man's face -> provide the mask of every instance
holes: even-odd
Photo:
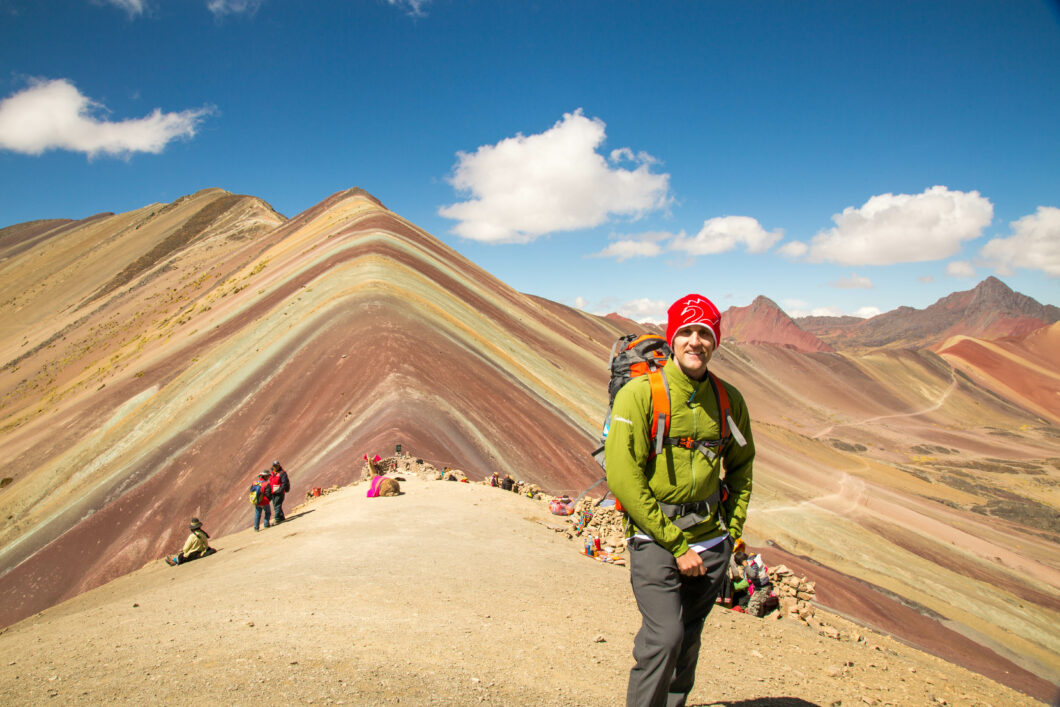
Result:
[[[697,380],[702,380],[707,370],[707,366],[714,349],[714,342],[709,329],[702,325],[694,324],[678,330],[673,339],[674,360],[688,377]]]

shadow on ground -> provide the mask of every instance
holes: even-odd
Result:
[[[767,697],[728,702],[700,703],[689,707],[821,707],[818,703],[811,702],[800,698],[790,697]]]

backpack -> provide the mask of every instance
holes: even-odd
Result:
[[[280,474],[283,486],[282,487],[284,493],[290,493],[290,488],[289,477],[285,471],[281,469]]]
[[[619,390],[633,378],[646,375],[649,379],[652,401],[651,433],[654,444],[649,459],[661,453],[666,445],[696,450],[713,460],[730,439],[735,439],[740,446],[746,445],[746,441],[733,421],[727,392],[721,381],[708,369],[708,377],[718,402],[720,434],[716,440],[699,440],[689,437],[675,438],[668,436],[671,416],[668,384],[662,369],[673,351],[662,336],[651,334],[627,334],[615,341],[611,349],[610,360],[609,402],[604,422],[600,446],[590,454],[605,471],[604,443],[608,433],[614,400]],[[580,494],[578,500],[596,486],[606,480],[606,475]]]
[[[265,497],[261,482],[255,482],[250,488],[249,499],[252,505],[258,506]]]

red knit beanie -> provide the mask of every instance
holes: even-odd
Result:
[[[707,327],[713,336],[715,349],[720,345],[721,331],[720,325],[721,319],[720,312],[710,300],[698,294],[689,294],[679,299],[671,305],[668,311],[668,320],[666,334],[668,344],[672,347],[674,337],[679,330],[690,325],[697,324]]]

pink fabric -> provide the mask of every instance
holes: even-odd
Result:
[[[367,497],[371,498],[379,496],[379,487],[381,483],[386,477],[384,476],[375,476],[371,481],[370,486],[367,492]]]

